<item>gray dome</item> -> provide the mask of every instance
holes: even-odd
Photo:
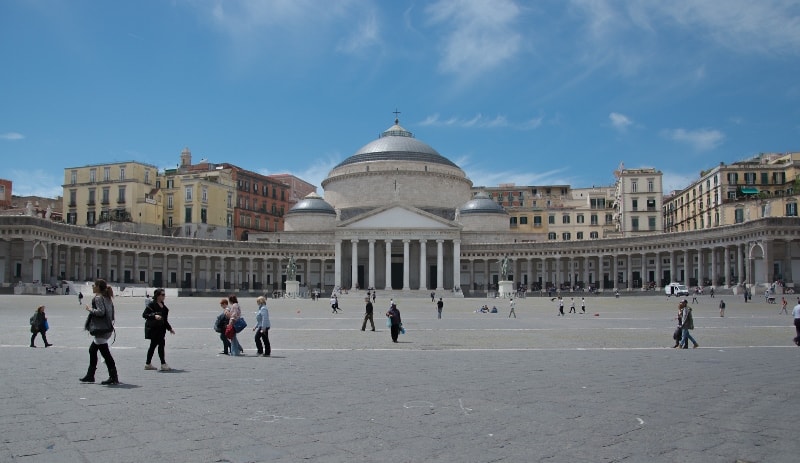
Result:
[[[311,193],[297,203],[288,212],[289,214],[304,213],[308,213],[329,214],[336,215],[335,209],[328,203],[318,195],[315,193]]]
[[[337,165],[334,169],[350,164],[373,161],[417,161],[426,163],[441,164],[454,167],[459,167],[448,159],[441,155],[434,149],[425,143],[414,138],[413,134],[399,125],[399,121],[395,119],[395,124],[381,134],[379,138],[365,145],[354,154]]]
[[[478,213],[487,214],[508,214],[502,206],[491,200],[485,192],[480,192],[472,199],[459,208],[460,215]]]

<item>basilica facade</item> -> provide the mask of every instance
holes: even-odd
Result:
[[[518,287],[530,292],[549,287],[590,287],[600,291],[653,289],[675,281],[691,286],[733,287],[742,284],[764,287],[777,279],[793,287],[793,274],[800,274],[800,220],[795,217],[765,218],[713,229],[643,236],[563,242],[546,241],[539,234],[511,232],[507,211],[484,194],[473,195],[471,181],[460,167],[402,127],[396,119],[395,124],[332,169],[322,184],[323,196],[311,194],[292,207],[284,217],[284,232],[251,233],[248,241],[185,238],[110,231],[53,222],[30,216],[0,216],[0,282],[4,287],[20,284],[54,284],[62,280],[81,281],[101,277],[115,283],[180,288],[195,295],[226,291],[272,292],[284,288],[286,262],[293,256],[301,287],[326,293],[335,288],[370,288],[398,294],[449,292],[458,297],[484,294],[501,280],[499,262],[507,257],[511,263],[508,277]]]

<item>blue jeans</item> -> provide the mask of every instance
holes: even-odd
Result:
[[[682,331],[682,337],[680,343],[680,347],[687,347],[688,345],[688,340],[691,340],[694,345],[698,345],[695,339],[691,336],[690,331],[689,329],[685,328]]]
[[[235,336],[231,339],[231,355],[236,356],[242,355],[242,349],[237,338],[237,335],[233,335]]]

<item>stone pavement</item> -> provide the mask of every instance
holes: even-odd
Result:
[[[88,363],[89,336],[81,330],[85,314],[74,296],[0,296],[0,323],[7,327],[0,337],[0,461],[5,462],[384,462],[795,462],[800,446],[794,425],[797,414],[797,349],[791,317],[778,314],[779,306],[727,297],[726,317],[718,317],[717,300],[706,297],[693,305],[699,349],[670,349],[677,300],[658,296],[587,298],[588,314],[556,317],[556,305],[545,297],[517,300],[517,319],[509,319],[507,300],[445,299],[444,318],[437,321],[435,306],[425,299],[397,300],[408,332],[394,345],[384,322],[387,299],[379,298],[376,305],[377,332],[360,332],[363,302],[353,294],[340,300],[344,313],[331,315],[327,300],[270,300],[272,358],[256,357],[250,327],[239,336],[248,356],[237,358],[219,355],[221,344],[211,327],[218,310],[216,298],[167,298],[176,335],[167,338],[167,361],[175,370],[168,372],[142,370],[148,342],[143,339],[142,298],[117,298],[117,338],[112,348],[123,384],[111,387],[79,383]],[[53,347],[29,349],[28,318],[39,304],[46,304]],[[248,323],[254,325],[255,300],[240,300]],[[477,314],[472,311],[483,303],[497,304],[500,314]],[[102,363],[97,371],[98,382],[108,376]]]

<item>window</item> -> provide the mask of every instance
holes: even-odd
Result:
[[[650,192],[654,192],[654,183],[653,179],[648,179],[647,182],[647,191]]]
[[[761,175],[761,184],[764,185],[768,185],[769,183],[769,173],[767,172],[762,172]]]
[[[579,240],[583,240],[584,238],[584,233],[582,232],[577,232],[576,235],[576,239]]]
[[[562,224],[569,224],[571,220],[569,215],[568,214],[564,214],[563,216],[562,214]]]
[[[170,189],[174,188],[174,179],[167,179],[166,189]]]
[[[120,181],[124,181],[125,179],[125,167],[120,167],[119,179]]]
[[[730,172],[727,175],[727,180],[729,185],[736,185],[738,182],[738,173],[734,173]]]
[[[172,194],[168,194],[170,195],[167,195],[167,208],[168,210],[172,210],[174,206],[174,198]]]
[[[146,184],[150,184],[150,172],[149,170],[145,170],[144,183]]]
[[[171,228],[173,227],[173,218],[172,216],[168,216],[167,219],[167,226]]]
[[[192,221],[192,207],[186,207],[185,210],[185,217],[184,222],[187,223],[191,223]]]
[[[201,208],[201,223],[206,224],[207,222],[207,209],[205,208]]]
[[[95,225],[95,211],[88,211],[87,214],[86,223],[89,227]]]
[[[109,181],[110,179],[110,167],[104,167],[104,171],[103,178],[104,181]]]
[[[285,201],[285,190],[281,190],[281,201]]]
[[[638,209],[638,199],[632,199],[632,209],[633,211],[637,211]]]
[[[569,232],[566,232],[562,233],[562,239],[563,241],[567,241],[571,240],[571,233]]]
[[[595,226],[598,225],[598,215],[596,214],[591,214],[590,219],[590,224]]]
[[[534,227],[537,228],[542,226],[542,217],[540,216],[534,216]]]
[[[652,216],[648,217],[648,229],[651,231],[655,231],[656,229],[656,217]]]
[[[652,198],[650,198],[646,200],[646,206],[648,211],[655,211],[656,209],[656,200]]]
[[[75,185],[77,182],[77,172],[78,171],[75,170],[71,171],[71,179],[70,184]]]
[[[786,216],[792,216],[796,217],[798,215],[797,212],[797,203],[795,202],[789,202],[787,203],[786,204]]]
[[[526,216],[520,216],[519,219],[521,225],[527,225],[528,223],[528,217]]]
[[[126,187],[122,186],[121,185],[118,189],[118,203],[122,204],[126,202],[125,193]]]
[[[590,201],[590,208],[593,209],[605,209],[606,205],[605,204],[605,198],[591,198]]]
[[[231,214],[227,214],[227,219],[226,223],[229,228],[232,226],[233,222],[233,217]]]
[[[756,182],[756,173],[752,172],[748,172],[744,173],[745,184],[750,185],[754,185]]]
[[[551,224],[555,224],[555,216],[553,215],[549,215],[548,219],[548,223]]]
[[[606,214],[605,217],[605,224],[608,225],[613,224],[613,215],[611,214]]]
[[[590,239],[597,239],[599,236],[598,232],[594,231],[592,232],[590,232]]]
[[[584,216],[583,214],[578,214],[576,218],[576,222],[579,224],[581,224],[585,223]]]
[[[77,223],[77,212],[72,212],[67,214],[67,223],[72,225],[76,225]]]
[[[736,199],[736,192],[734,191],[729,191],[727,195],[727,198],[730,199]]]
[[[201,200],[204,204],[205,203],[208,201],[208,192],[207,187],[203,186],[201,190]]]
[[[102,196],[101,203],[106,205],[109,204],[110,200],[110,188],[105,186],[102,190]]]
[[[96,181],[96,169],[92,168],[94,169],[90,169],[90,181],[91,183],[95,183]]]
[[[633,231],[638,231],[639,229],[639,219],[638,217],[635,217],[631,218],[631,227]]]
[[[557,236],[555,232],[549,232],[548,235],[548,240],[556,240]]]
[[[230,191],[227,195],[227,207],[233,207],[232,194]]]
[[[741,208],[737,208],[735,211],[735,223],[743,223],[744,221],[744,210]]]
[[[192,201],[192,187],[186,187],[185,190],[185,199],[188,203],[188,201]]]
[[[517,225],[517,217],[510,217],[510,224],[512,227],[516,227]]]
[[[638,192],[638,180],[633,180],[631,183],[631,192]]]

